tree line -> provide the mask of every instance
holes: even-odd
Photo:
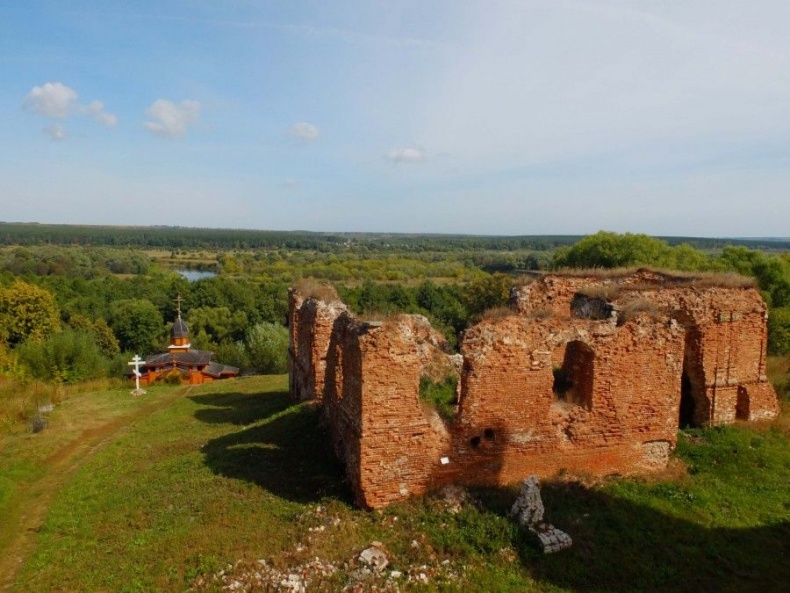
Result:
[[[287,346],[287,287],[297,279],[309,276],[334,283],[344,301],[362,317],[405,312],[425,314],[455,345],[461,332],[489,309],[505,305],[515,276],[527,270],[524,264],[487,271],[483,268],[513,254],[506,252],[414,253],[396,252],[383,256],[290,250],[249,253],[224,252],[217,255],[218,276],[191,282],[151,261],[140,249],[44,245],[0,250],[0,372],[65,383],[101,376],[121,376],[131,355],[157,352],[166,347],[170,325],[176,317],[176,298],[181,296],[193,347],[214,351],[220,361],[253,372],[284,372]],[[644,235],[600,232],[548,253],[534,264],[538,269],[631,267],[640,265],[691,271],[735,272],[754,277],[769,306],[770,353],[790,355],[790,254],[767,253],[742,246],[727,246],[710,254],[688,244],[674,244]],[[425,273],[429,270],[444,270],[446,275]],[[338,276],[336,268],[348,271]]]
[[[172,226],[124,226],[70,225],[0,222],[0,245],[79,245],[179,249],[273,249],[278,248],[302,250],[337,251],[356,249],[371,251],[455,251],[472,250],[517,251],[524,250],[547,252],[574,244],[584,237],[576,235],[548,235],[502,236],[437,234],[326,232],[195,228]],[[790,249],[790,239],[734,239],[679,237],[662,237],[661,240],[672,246],[684,243],[703,251],[717,250],[729,245],[742,246],[760,250],[777,251]]]

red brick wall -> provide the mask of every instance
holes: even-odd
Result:
[[[554,316],[567,317],[570,313],[571,301],[578,291],[594,287],[610,289],[613,295],[612,303],[621,310],[637,299],[653,303],[662,312],[676,319],[686,327],[688,334],[685,357],[696,403],[694,418],[697,425],[729,423],[736,419],[737,395],[739,385],[747,401],[741,408],[749,410],[743,419],[770,419],[778,415],[778,405],[774,391],[768,382],[765,371],[767,342],[767,308],[758,291],[753,288],[709,286],[695,286],[692,278],[678,277],[643,269],[627,275],[602,276],[549,276],[516,290],[514,305],[519,312],[529,315],[539,311],[551,311]]]
[[[299,401],[314,399],[320,401],[323,396],[324,375],[326,368],[327,349],[330,341],[335,321],[340,315],[347,311],[347,307],[338,299],[334,299],[329,302],[313,297],[306,298],[294,288],[289,293],[289,389],[292,400]]]
[[[515,315],[484,321],[466,331],[462,343],[463,364],[457,417],[447,425],[419,399],[419,378],[442,357],[442,340],[422,316],[400,316],[375,325],[355,320],[340,303],[328,304],[291,293],[291,387],[295,399],[320,398],[336,452],[346,463],[348,478],[358,503],[374,509],[448,483],[473,484],[509,484],[532,474],[550,476],[564,470],[598,475],[639,473],[664,467],[676,443],[684,376],[695,401],[694,421],[700,424],[774,418],[778,411],[776,396],[765,376],[766,306],[755,289],[675,286],[661,273],[644,271],[612,279],[547,277],[518,291]],[[605,281],[620,288],[608,297],[618,315],[601,320],[571,318],[570,303],[579,290]],[[563,366],[571,384],[562,398],[556,392],[554,367]],[[644,312],[634,312],[626,319],[621,313],[637,299],[650,303]]]
[[[429,467],[438,460],[442,441],[446,439],[441,422],[435,412],[419,402],[419,381],[426,367],[432,363],[442,340],[421,316],[400,316],[380,324],[367,324],[344,315],[339,318],[328,349],[326,381],[323,400],[324,412],[336,452],[345,461],[349,480],[356,499],[361,505],[372,508],[382,507],[404,497],[424,493],[431,485]]]
[[[643,316],[619,328],[607,321],[567,320],[554,319],[535,321],[515,316],[494,322],[484,322],[467,331],[463,345],[465,365],[460,406],[450,459],[457,468],[453,476],[449,466],[439,470],[450,480],[470,484],[508,484],[532,473],[547,477],[561,470],[597,474],[632,473],[655,467],[656,443],[661,443],[667,456],[676,442],[684,331],[678,324],[658,324]],[[552,360],[556,351],[564,351],[568,343],[577,344],[576,349],[585,352],[577,378],[584,393],[592,394],[588,405],[559,400],[552,388],[554,381]]]
[[[358,339],[361,332],[367,331],[365,326],[354,320],[346,312],[338,317],[327,350],[323,402],[323,412],[335,453],[346,464],[347,476],[356,500],[364,501],[365,493],[361,486],[361,462],[363,429],[362,424],[362,358]]]

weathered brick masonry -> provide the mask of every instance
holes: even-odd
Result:
[[[466,331],[462,341],[459,406],[455,420],[447,424],[418,398],[420,377],[453,364],[441,337],[422,316],[399,315],[381,324],[356,320],[335,297],[327,302],[291,291],[291,392],[294,399],[320,398],[336,452],[346,463],[348,477],[358,503],[374,509],[449,483],[472,485],[513,483],[531,474],[550,476],[562,470],[600,475],[640,473],[664,467],[676,444],[678,423],[697,425],[772,418],[779,412],[775,394],[765,376],[767,308],[754,288],[709,285],[693,279],[643,270],[627,275],[597,276],[549,276],[513,291],[514,315],[483,321]]]
[[[348,309],[346,305],[342,303],[332,287],[323,287],[321,299],[308,297],[293,288],[289,293],[289,354],[288,358],[289,388],[291,396],[298,401],[316,398],[319,402],[323,396],[327,346],[331,338],[335,320]]]

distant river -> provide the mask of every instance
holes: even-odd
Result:
[[[186,278],[189,282],[193,282],[200,279],[211,278],[217,276],[216,272],[209,271],[187,270],[176,270],[176,272]]]

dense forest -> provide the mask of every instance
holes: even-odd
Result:
[[[585,237],[495,237],[379,235],[215,230],[211,229],[82,227],[2,223],[0,236],[7,245],[0,247],[0,373],[20,379],[34,378],[53,383],[74,383],[98,377],[122,377],[129,356],[159,351],[166,345],[169,327],[176,315],[176,297],[181,296],[194,347],[213,350],[221,361],[249,372],[285,372],[287,344],[286,317],[288,287],[306,277],[333,283],[346,303],[359,314],[385,316],[399,311],[425,314],[456,346],[461,332],[489,309],[505,305],[513,282],[524,282],[543,271],[562,268],[612,268],[642,266],[699,272],[732,272],[753,277],[769,305],[770,352],[790,355],[790,244],[777,241],[735,243],[719,240],[672,241],[636,234],[599,233]],[[176,270],[210,270],[217,275],[190,282]]]
[[[551,251],[559,247],[572,245],[584,237],[575,235],[491,236],[435,234],[324,232],[194,228],[169,226],[136,227],[132,226],[90,226],[0,222],[0,245],[79,245],[179,249],[270,249],[275,248],[328,251],[340,251],[355,247],[367,250],[438,251],[477,250],[520,250]],[[671,246],[686,244],[701,250],[714,250],[733,245],[763,250],[780,251],[790,250],[790,238],[762,239],[732,239],[714,238],[658,237]]]

